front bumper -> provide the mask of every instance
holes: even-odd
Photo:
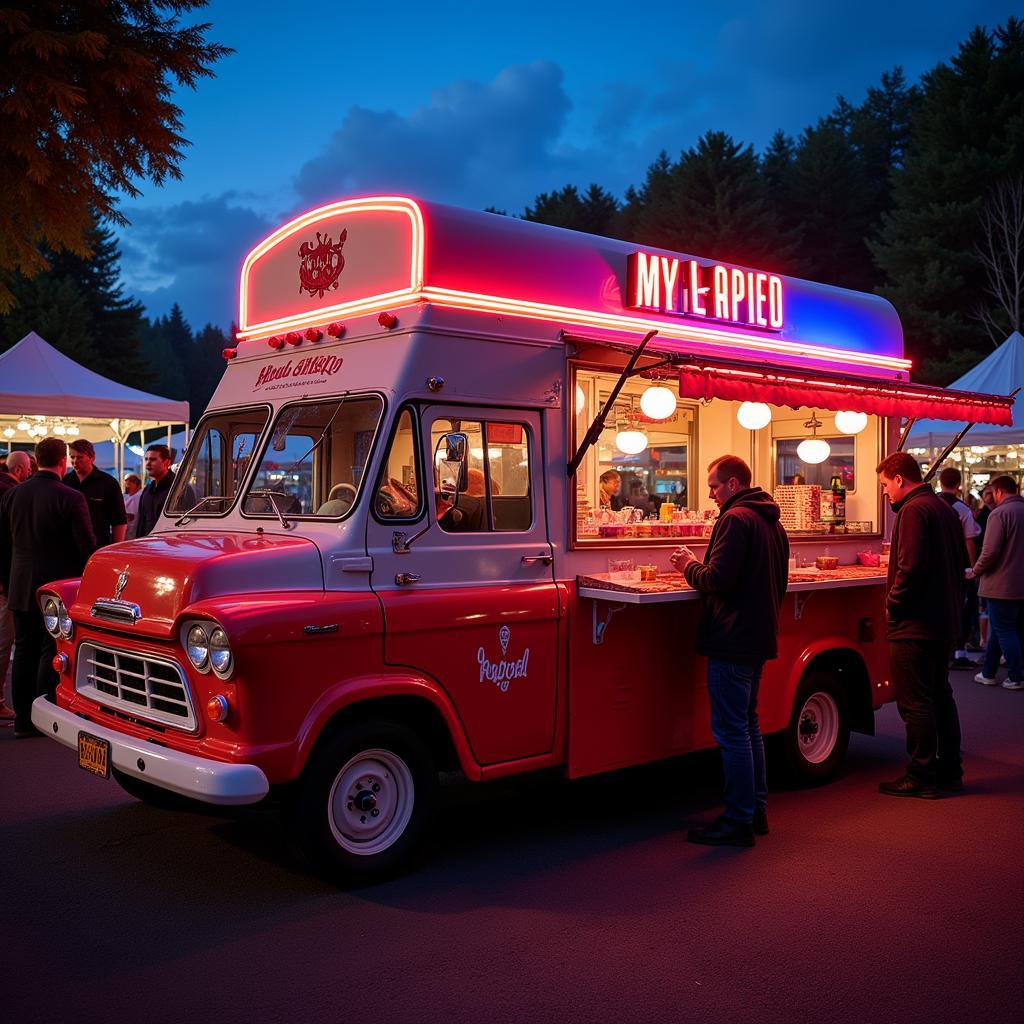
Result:
[[[156,744],[129,737],[57,706],[43,696],[33,702],[32,723],[46,735],[77,751],[80,730],[110,742],[110,764],[122,773],[161,788],[204,802],[221,805],[255,804],[269,792],[269,783],[263,771],[255,765],[226,763],[179,752]]]

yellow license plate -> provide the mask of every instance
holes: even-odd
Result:
[[[105,779],[109,778],[110,772],[110,744],[108,740],[99,738],[84,732],[78,732],[78,742],[79,766],[87,771]]]

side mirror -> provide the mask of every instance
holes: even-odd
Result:
[[[441,493],[452,498],[453,504],[457,504],[458,493],[465,487],[467,467],[468,438],[465,433],[453,432],[441,436],[438,440],[436,452],[441,451],[443,446],[444,456],[438,463],[438,488]]]

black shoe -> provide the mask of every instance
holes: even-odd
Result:
[[[940,778],[937,782],[938,789],[947,792],[959,793],[964,791],[964,785],[962,776],[943,779]]]
[[[762,836],[769,834],[769,826],[766,810],[755,810],[753,820],[752,829],[755,835]]]
[[[962,656],[953,659],[950,663],[950,669],[962,670],[975,669],[978,663]]]
[[[882,794],[905,797],[916,797],[924,799],[937,799],[939,795],[935,785],[919,782],[906,775],[891,782],[884,782],[879,785],[879,790]]]
[[[726,845],[741,847],[753,847],[755,843],[752,827],[750,823],[735,821],[721,814],[711,823],[699,829],[690,829],[687,834],[687,841],[703,845],[720,846]]]
[[[13,733],[15,739],[24,739],[38,737],[44,734],[33,726],[23,730],[21,729],[15,729],[14,734]]]

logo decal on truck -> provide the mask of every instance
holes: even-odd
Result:
[[[504,624],[499,630],[499,643],[503,659],[493,662],[488,659],[484,647],[480,646],[477,652],[477,658],[480,670],[479,682],[493,682],[503,693],[507,692],[512,679],[527,678],[528,662],[530,649],[526,648],[519,659],[507,660],[503,657],[507,654],[511,633],[510,628]]]
[[[346,262],[341,252],[347,237],[347,228],[341,234],[337,243],[333,243],[330,235],[322,235],[316,232],[316,244],[309,242],[303,242],[298,251],[300,261],[298,270],[300,283],[299,293],[308,292],[310,296],[322,298],[329,289],[338,289],[338,280]]]

